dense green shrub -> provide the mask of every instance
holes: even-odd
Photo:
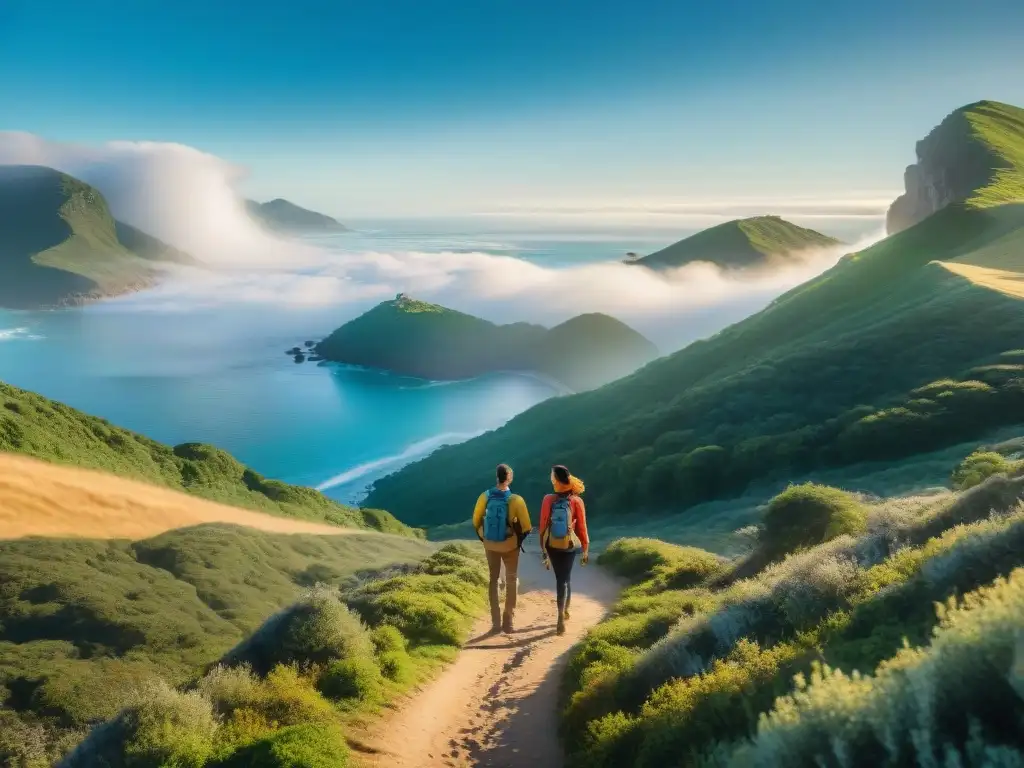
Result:
[[[349,751],[343,735],[336,728],[310,725],[298,725],[281,729],[240,750],[220,764],[217,768],[344,768],[349,765]]]
[[[379,702],[383,697],[382,677],[378,662],[366,657],[352,657],[331,663],[320,675],[317,686],[319,691],[329,699],[337,701],[350,700],[366,703]]]
[[[404,686],[412,682],[414,678],[414,666],[411,658],[407,652],[387,651],[378,655],[377,662],[381,672],[386,679]]]
[[[483,609],[486,596],[483,586],[487,583],[486,569],[477,553],[461,544],[448,544],[426,559],[416,571],[381,579],[369,579],[343,592],[344,601],[371,627],[387,624],[397,628],[412,646],[436,644],[458,646],[467,635],[474,617]]]
[[[866,509],[851,495],[838,489],[808,483],[790,487],[772,499],[765,513],[760,545],[769,557],[776,558],[790,552],[825,542],[844,534],[856,534],[866,529]]]
[[[710,577],[724,572],[724,561],[721,557],[697,548],[680,546],[649,538],[625,538],[614,541],[598,558],[598,562],[619,576],[635,584],[644,581],[653,581],[648,587],[649,591],[659,591],[663,589],[683,589],[698,585]]]
[[[298,602],[267,621],[258,631],[228,654],[225,659],[228,664],[248,663],[261,672],[283,663],[322,664],[353,657],[369,657],[373,651],[369,633],[357,614],[353,613],[340,599],[337,590],[321,585],[307,591]]]
[[[978,485],[989,477],[998,474],[1009,474],[1015,471],[1021,466],[1021,462],[1011,460],[996,452],[979,450],[969,455],[954,471],[951,477],[951,483],[954,489],[965,490]]]
[[[18,768],[49,768],[85,736],[84,731],[56,729],[45,722],[31,722],[18,717],[14,712],[0,708],[0,765]]]
[[[211,701],[198,691],[180,692],[161,681],[153,683],[139,691],[132,702],[114,722],[98,727],[71,753],[63,764],[67,768],[90,768],[94,766],[108,766],[131,768],[203,768],[213,755],[215,734],[218,724]]]
[[[394,653],[405,652],[407,647],[407,641],[400,631],[394,626],[384,624],[373,629],[370,635],[375,654],[380,655],[388,653]]]

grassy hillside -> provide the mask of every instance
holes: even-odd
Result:
[[[905,174],[905,192],[892,205],[886,218],[889,232],[900,231],[919,222],[947,205],[961,203],[971,208],[984,208],[1024,202],[1024,109],[993,101],[980,101],[957,109],[943,120],[930,134],[916,145],[916,164],[908,167]]]
[[[392,301],[384,302],[334,331],[316,346],[316,352],[329,360],[383,369],[423,378],[444,380],[467,378],[498,370],[530,370],[550,375],[573,389],[582,390],[596,387],[632,372],[657,356],[657,349],[648,340],[619,321],[602,314],[583,314],[551,329],[524,323],[499,325],[453,310],[402,295]]]
[[[535,498],[546,492],[549,465],[563,462],[586,481],[593,517],[631,513],[672,514],[706,501],[739,496],[748,486],[875,461],[892,461],[980,438],[990,430],[1024,422],[1024,357],[1020,350],[1024,321],[1021,302],[1024,242],[1024,205],[1009,198],[1001,205],[955,203],[864,251],[848,255],[829,271],[781,296],[762,312],[596,391],[543,402],[497,430],[463,444],[446,448],[377,482],[367,502],[390,509],[408,522],[430,525],[459,522],[464,515],[450,506],[450,497],[470,497],[493,463],[507,460],[517,471],[517,489]],[[1001,139],[1007,148],[1024,139],[1024,127],[1003,120]],[[1013,187],[1013,173],[1000,176],[1003,189]]]
[[[82,738],[89,728],[114,716],[143,692],[161,684],[186,685],[258,630],[265,621],[319,582],[354,591],[365,582],[367,571],[413,567],[433,552],[432,546],[413,538],[368,534],[341,537],[273,534],[229,526],[199,526],[136,542],[46,539],[0,541],[0,723],[0,765],[45,766]]]
[[[784,295],[761,313],[596,391],[542,403],[493,432],[458,446],[448,447],[376,483],[367,503],[388,508],[415,525],[459,522],[449,499],[470,495],[495,462],[508,461],[516,468],[518,488],[534,497],[546,491],[549,465],[564,462],[586,481],[595,516],[639,510],[676,512],[700,502],[741,494],[748,483],[873,460],[892,460],[981,436],[989,429],[1024,420],[1020,343],[1024,320],[1020,298],[991,290],[953,273],[935,260],[964,263],[998,241],[1005,248],[1024,248],[1024,205],[981,210],[952,206],[921,223],[839,263],[834,269]]]
[[[599,561],[633,583],[606,619],[573,652],[565,678],[563,728],[572,766],[710,766],[921,765],[1018,765],[1023,748],[1018,721],[1024,712],[1015,664],[1024,613],[1024,480],[982,471],[969,491],[954,495],[887,500],[871,503],[834,489],[812,486],[793,487],[768,504],[753,552],[729,564],[701,551],[648,540],[627,539],[614,543]],[[973,459],[954,476],[984,464],[986,459]],[[982,754],[1003,756],[1002,764],[974,758]]]
[[[193,263],[190,257],[131,227],[113,220],[103,196],[89,185],[52,169],[35,166],[0,166],[0,229],[4,234],[0,247],[0,306],[12,308],[34,308],[68,304],[136,290],[151,284],[157,278],[151,262]]]
[[[409,534],[413,533],[386,512],[370,509],[354,509],[334,502],[315,490],[267,479],[241,464],[227,453],[208,445],[192,443],[170,447],[33,393],[0,383],[0,450],[29,456],[61,464],[76,465],[183,491],[209,500],[277,515],[353,527]]]
[[[675,268],[696,262],[707,262],[729,269],[739,269],[765,265],[809,249],[836,246],[839,241],[815,231],[798,226],[776,216],[760,216],[731,221],[712,227],[647,256],[628,262],[659,270]]]
[[[265,203],[249,200],[245,202],[246,208],[252,218],[270,229],[281,231],[329,232],[344,232],[348,229],[332,217],[300,207],[286,200],[278,198]]]

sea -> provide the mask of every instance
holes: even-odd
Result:
[[[0,312],[0,381],[37,392],[167,444],[196,441],[217,445],[267,477],[318,488],[339,501],[357,504],[371,482],[447,443],[455,443],[502,425],[513,416],[562,391],[556,384],[525,374],[495,374],[460,382],[426,381],[333,364],[295,363],[285,350],[322,337],[366,307],[323,304],[300,306],[245,301],[164,307],[141,294],[77,309],[37,312]],[[310,243],[343,256],[347,253],[485,253],[518,259],[551,269],[621,259],[628,250],[651,250],[672,241],[668,232],[650,238],[639,234],[502,232],[435,222],[371,221],[348,233],[312,238]]]
[[[218,446],[267,477],[317,488],[341,502],[359,503],[371,483],[445,444],[460,442],[497,427],[543,400],[566,393],[557,383],[526,374],[500,373],[458,382],[427,381],[328,363],[296,363],[286,350],[319,339],[386,296],[370,297],[353,285],[352,301],[319,293],[324,282],[297,269],[284,280],[264,281],[265,275],[234,272],[200,300],[190,301],[188,292],[142,293],[81,308],[39,312],[0,311],[0,381],[31,390],[167,444],[197,441]],[[433,219],[357,221],[355,231],[309,238],[304,244],[342,262],[348,258],[371,259],[377,279],[401,261],[394,285],[401,287],[404,273],[429,284],[433,260],[445,261],[447,274],[468,270],[459,255],[475,254],[525,262],[530,268],[513,270],[519,279],[561,278],[558,271],[622,260],[627,252],[650,253],[701,228],[587,228],[581,232],[565,226],[542,229]],[[784,285],[771,287],[717,315],[715,304],[672,326],[694,338],[706,335],[766,304]],[[274,301],[297,285],[313,289],[313,302]],[[513,316],[487,319],[532,321],[530,303],[512,302]],[[574,315],[570,304],[562,305],[563,317]],[[246,288],[234,297],[231,288],[234,282]],[[661,338],[648,335],[665,351]]]

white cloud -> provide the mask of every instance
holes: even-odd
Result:
[[[865,244],[818,250],[785,267],[758,274],[725,273],[707,264],[690,265],[670,274],[657,274],[643,268],[608,262],[555,269],[487,252],[339,251],[269,236],[248,219],[234,189],[243,171],[214,156],[183,145],[117,142],[95,147],[55,143],[22,133],[0,133],[0,162],[49,164],[95,185],[105,194],[115,215],[201,258],[212,270],[181,269],[159,289],[126,302],[162,308],[239,302],[310,306],[339,306],[339,316],[402,291],[501,322],[521,320],[554,323],[583,312],[607,312],[635,325],[669,348],[721,327],[770,302],[772,298],[834,264],[841,255]],[[736,216],[749,201],[674,204],[661,208],[704,215]],[[815,206],[832,212],[868,210],[878,201],[850,203],[798,201],[805,213]]]

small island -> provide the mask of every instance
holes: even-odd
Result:
[[[335,219],[324,214],[309,210],[283,199],[279,198],[263,203],[246,199],[245,204],[249,216],[264,227],[273,231],[299,233],[327,233],[346,232],[350,230]]]
[[[641,257],[634,253],[628,253],[623,263],[642,266],[658,271],[668,270],[699,262],[709,263],[727,270],[742,270],[769,267],[793,260],[799,260],[806,251],[839,245],[840,241],[811,229],[801,227],[776,216],[759,216],[731,221],[709,228],[649,255]]]
[[[576,391],[592,389],[631,373],[660,355],[656,347],[638,332],[612,317],[596,313],[580,315],[550,329],[531,323],[495,324],[477,317],[400,294],[393,300],[384,302],[342,326],[313,347],[316,356],[324,360],[379,369],[430,380],[459,380],[499,371],[523,371],[546,375]]]

